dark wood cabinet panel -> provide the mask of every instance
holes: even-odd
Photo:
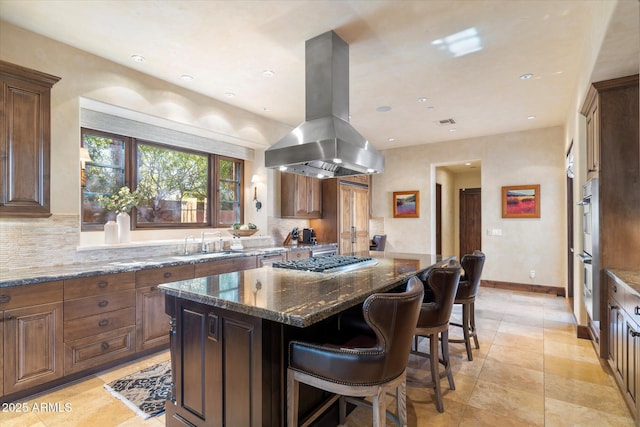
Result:
[[[262,328],[262,323],[259,319],[185,300],[169,297],[170,313],[175,316],[176,331],[175,336],[176,344],[171,346],[182,350],[172,352],[172,363],[174,363],[175,405],[168,404],[166,421],[168,426],[180,426],[186,423],[197,425],[263,426],[268,424],[263,423]]]
[[[8,394],[18,392],[59,378],[63,376],[62,327],[62,302],[46,304],[4,311],[4,328],[4,393]]]
[[[0,117],[2,130],[0,137],[0,216],[39,217],[47,217],[51,215],[50,208],[50,90],[60,78],[2,61],[0,61]]]
[[[322,214],[322,193],[321,180],[317,178],[294,174],[285,173],[281,173],[281,218],[300,218],[304,219],[315,218],[321,218]]]

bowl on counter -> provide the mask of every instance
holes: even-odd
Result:
[[[228,232],[235,236],[244,237],[250,236],[254,234],[259,230],[257,229],[229,229]]]

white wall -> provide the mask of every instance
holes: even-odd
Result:
[[[431,252],[433,247],[434,222],[431,192],[434,187],[436,165],[475,159],[481,159],[483,251],[488,255],[482,278],[490,280],[565,287],[565,252],[566,244],[564,198],[564,133],[562,128],[555,127],[530,131],[496,135],[478,138],[388,150],[384,152],[386,165],[384,174],[374,177],[373,200],[373,216],[386,218],[384,228],[387,235],[387,250],[402,252]],[[541,184],[541,217],[537,219],[501,219],[501,186]],[[420,190],[421,198],[420,219],[394,219],[391,202],[393,191]],[[502,229],[502,236],[486,236],[487,228]],[[537,272],[535,279],[528,278],[531,269]]]

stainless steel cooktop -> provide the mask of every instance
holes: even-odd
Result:
[[[377,264],[377,260],[370,257],[361,257],[337,255],[332,256],[314,257],[305,259],[276,262],[271,267],[297,270],[317,272],[330,272],[345,271],[373,265]]]

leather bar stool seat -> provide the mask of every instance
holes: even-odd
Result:
[[[463,332],[463,339],[449,339],[449,342],[456,343],[465,343],[467,355],[469,361],[473,360],[471,341],[473,338],[476,350],[480,348],[477,336],[475,320],[475,302],[486,257],[481,251],[476,250],[471,254],[467,254],[462,257],[461,263],[464,273],[460,281],[454,304],[462,304],[462,324],[451,322],[451,326],[461,327]]]
[[[319,343],[292,341],[289,347],[289,366],[287,372],[287,426],[298,426],[298,391],[300,382],[327,391],[336,395],[306,419],[305,424],[310,423],[339,398],[340,423],[343,424],[346,414],[346,396],[359,398],[373,397],[373,426],[385,426],[387,415],[401,425],[406,425],[406,369],[413,336],[424,294],[422,282],[414,276],[408,282],[404,292],[392,293],[378,293],[370,295],[362,305],[362,315],[367,328],[363,328],[362,323],[354,322],[352,330],[346,325],[341,326],[340,336],[344,337],[341,343]],[[397,413],[395,417],[387,413],[385,399],[388,391],[395,395]],[[366,401],[349,399],[352,403],[369,406]]]
[[[440,412],[444,412],[444,410],[440,380],[447,376],[450,390],[455,390],[455,385],[449,360],[448,339],[449,322],[455,297],[458,287],[461,270],[460,266],[456,261],[445,267],[438,267],[430,269],[425,278],[425,288],[429,289],[432,297],[432,301],[426,301],[421,304],[420,313],[414,335],[414,345],[411,352],[412,355],[429,359],[429,368],[431,376],[430,382],[407,378],[407,386],[430,388],[434,388],[436,408]],[[429,339],[429,354],[419,350],[419,337],[425,337]],[[438,371],[441,363],[444,367],[444,372]],[[441,358],[439,354],[439,343],[441,343]]]

